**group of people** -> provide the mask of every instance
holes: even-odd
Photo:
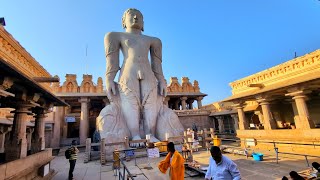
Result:
[[[291,171],[289,174],[289,175],[292,180],[303,180],[306,178],[304,178],[295,171]],[[320,164],[316,162],[314,162],[313,161],[312,166],[317,172],[318,175],[319,173],[318,177],[319,177],[320,173]],[[285,176],[283,176],[282,180],[287,180],[289,179]]]
[[[240,180],[241,178],[240,172],[236,164],[230,159],[222,154],[220,148],[217,146],[212,146],[210,150],[211,156],[209,162],[209,166],[206,174],[205,177],[206,180],[209,180],[214,177],[215,180],[224,179],[236,180]],[[172,180],[183,180],[184,178],[184,159],[181,154],[177,151],[175,150],[173,142],[169,142],[167,146],[168,152],[166,158],[159,163],[158,167],[161,172],[165,174],[168,169],[170,169],[169,172],[170,178]]]

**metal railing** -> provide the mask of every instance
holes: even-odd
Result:
[[[311,155],[307,154],[302,154],[286,152],[280,152],[278,147],[277,146],[277,145],[284,144],[307,146],[313,146],[315,149],[317,145],[318,146],[320,147],[320,144],[315,144],[315,142],[312,142],[312,144],[306,143],[299,143],[289,142],[273,141],[255,140],[258,143],[273,144],[274,149],[276,158],[276,162],[278,165],[279,161],[279,154],[284,154],[298,156],[303,156],[305,159],[307,166],[307,167],[311,167],[310,166],[309,162],[308,157],[311,157],[320,158],[320,156]],[[222,142],[222,140],[227,141],[240,142],[242,141],[247,142],[247,140],[245,138],[244,140],[238,139],[234,139],[220,138]],[[252,139],[251,137],[250,139]]]
[[[115,171],[114,177],[118,175],[119,179],[119,180],[123,180],[130,179],[134,180],[133,176],[130,172],[120,156],[120,153],[113,152],[114,157],[116,157],[113,163],[113,168]],[[126,172],[127,174],[127,179],[126,176]],[[122,164],[122,168],[121,166]]]

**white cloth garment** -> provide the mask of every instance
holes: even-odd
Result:
[[[210,179],[211,177],[215,180],[240,180],[241,178],[240,173],[238,169],[236,164],[230,159],[227,157],[223,155],[222,154],[222,159],[220,163],[216,164],[216,163],[211,156],[210,158],[209,165],[205,178]]]

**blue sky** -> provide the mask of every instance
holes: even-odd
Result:
[[[5,17],[7,26],[5,27],[36,60],[53,75],[58,75],[63,82],[66,74],[77,74],[79,84],[84,73],[92,74],[95,83],[98,77],[104,77],[106,67],[103,40],[105,33],[112,31],[123,31],[121,24],[121,18],[124,11],[131,7],[139,9],[144,15],[145,30],[144,34],[161,38],[163,46],[163,66],[164,74],[167,80],[172,76],[178,77],[187,76],[191,81],[198,80],[202,92],[209,95],[203,99],[203,105],[226,98],[231,95],[231,88],[228,84],[233,81],[282,63],[293,58],[295,52],[300,56],[320,48],[320,1],[316,0],[201,0],[174,1],[166,0],[159,1],[151,0],[97,0],[93,1],[75,0],[56,0],[52,1],[34,0],[23,1],[13,0],[0,0],[0,17]],[[86,58],[86,46],[88,46],[88,53]]]

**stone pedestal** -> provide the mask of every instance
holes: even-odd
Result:
[[[81,98],[80,100],[81,104],[81,108],[80,125],[80,130],[79,134],[80,138],[80,144],[82,144],[84,145],[88,136],[89,131],[89,127],[88,110],[88,103],[91,101],[87,98]]]
[[[26,122],[28,119],[28,113],[32,113],[28,110],[33,106],[25,102],[21,102],[23,103],[19,103],[19,105],[14,112],[13,128],[12,129],[11,136],[8,143],[5,144],[6,154],[6,161],[11,161],[13,160],[22,158],[27,156],[27,148],[26,127]]]

